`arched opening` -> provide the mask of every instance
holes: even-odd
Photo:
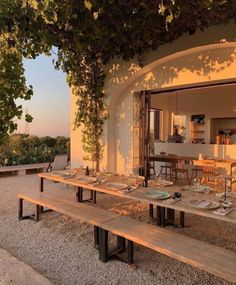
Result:
[[[134,104],[133,95],[137,91],[174,86],[180,86],[184,84],[188,84],[213,81],[216,80],[223,80],[235,77],[236,59],[236,42],[222,43],[196,47],[182,51],[176,53],[162,58],[151,63],[130,77],[124,84],[120,86],[119,90],[113,94],[109,106],[110,117],[108,122],[107,135],[107,163],[109,169],[118,172],[122,169],[129,173],[133,170],[133,153],[134,149],[133,130],[133,123],[134,119],[133,104]]]

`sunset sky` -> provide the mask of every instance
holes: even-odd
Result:
[[[27,83],[33,85],[34,89],[34,95],[30,101],[23,102],[24,108],[28,107],[28,113],[32,115],[34,119],[32,123],[29,124],[29,133],[35,135],[42,136],[49,135],[54,137],[60,135],[69,136],[70,131],[69,118],[69,107],[70,101],[69,92],[69,88],[66,82],[66,75],[60,71],[55,70],[52,63],[52,57],[41,56],[34,60],[25,60],[24,64]],[[19,122],[19,127],[17,132],[21,133],[25,133],[25,123],[23,120]]]

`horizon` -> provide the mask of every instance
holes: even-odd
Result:
[[[66,74],[59,70],[55,70],[53,65],[52,60],[56,58],[54,55],[50,56],[41,55],[35,59],[24,59],[25,74],[27,85],[33,85],[34,94],[30,101],[20,101],[20,104],[23,106],[24,112],[22,119],[18,121],[18,130],[14,133],[27,133],[31,135],[36,135],[40,137],[45,136],[49,136],[53,137],[60,136],[70,137],[70,122],[69,118],[70,106],[70,91],[66,81]],[[24,118],[26,111],[28,108],[28,113],[33,116],[33,123],[25,123]],[[30,132],[26,132],[28,128]]]

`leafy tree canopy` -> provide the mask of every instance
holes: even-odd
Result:
[[[105,112],[103,87],[105,78],[104,66],[111,58],[118,57],[128,60],[136,56],[140,56],[145,52],[158,49],[160,45],[173,41],[185,33],[193,34],[197,28],[201,30],[211,25],[215,25],[229,22],[236,17],[236,4],[234,0],[149,0],[141,1],[135,0],[129,1],[121,0],[1,0],[0,5],[0,138],[14,131],[17,126],[14,120],[22,116],[22,106],[16,104],[16,99],[29,100],[33,93],[31,85],[27,87],[22,62],[23,58],[34,58],[43,53],[49,55],[53,46],[58,48],[58,60],[54,63],[56,68],[60,68],[67,73],[68,82],[77,96],[78,109],[75,122],[76,126],[84,125],[83,140],[85,149],[90,155],[90,159],[99,160],[102,147],[100,141],[104,119],[106,118]],[[29,115],[26,119],[30,121],[32,119]]]

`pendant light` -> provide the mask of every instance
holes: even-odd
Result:
[[[178,98],[177,97],[178,95],[176,91],[175,98],[175,109],[173,113],[175,116],[179,115],[178,108],[178,100],[177,102]]]

